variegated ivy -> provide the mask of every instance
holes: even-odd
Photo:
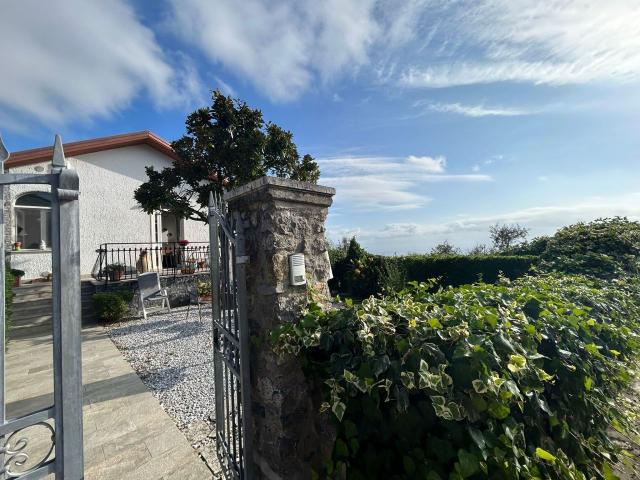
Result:
[[[495,285],[477,284],[434,291],[433,283],[413,284],[411,288],[383,298],[371,298],[356,306],[347,301],[344,308],[326,312],[312,304],[299,323],[286,325],[276,332],[275,348],[282,354],[299,355],[309,376],[324,383],[325,402],[320,408],[332,411],[339,427],[335,451],[320,476],[335,477],[341,471],[350,478],[499,478],[548,478],[577,479],[608,478],[619,452],[606,435],[610,424],[623,431],[631,427],[617,396],[632,380],[640,348],[640,283],[633,279],[601,281],[581,277],[550,274]]]

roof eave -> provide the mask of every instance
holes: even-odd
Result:
[[[147,130],[143,131],[135,132],[75,142],[71,142],[63,145],[65,156],[70,157],[75,157],[91,153],[137,145],[147,145],[175,160],[179,159],[167,141]],[[22,166],[51,161],[53,154],[53,146],[20,151],[11,154],[10,158],[5,162],[5,168],[9,169]]]

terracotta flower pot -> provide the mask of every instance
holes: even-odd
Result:
[[[109,272],[109,279],[112,281],[119,281],[122,279],[124,271],[116,270],[114,271]]]

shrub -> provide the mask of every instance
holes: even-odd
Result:
[[[541,237],[513,249],[513,253],[520,253],[539,255],[541,259],[540,267],[545,270],[585,274],[602,278],[613,278],[623,275],[640,273],[640,222],[630,221],[626,218],[616,217],[600,219],[587,223],[579,223],[562,228],[551,237]]]
[[[355,479],[388,478],[460,479],[465,478],[520,479],[545,478],[562,479],[613,478],[610,467],[617,459],[616,450],[606,433],[610,424],[620,431],[630,427],[618,394],[630,383],[640,346],[640,283],[636,280],[605,281],[578,276],[543,275],[490,285],[483,283],[433,291],[433,283],[413,284],[412,288],[390,296],[366,299],[361,305],[326,312],[312,304],[300,322],[283,326],[274,335],[278,353],[299,355],[308,378],[323,385],[324,402],[320,409],[331,409],[338,426],[333,455],[321,476]]]
[[[573,273],[584,273],[606,278],[610,278],[629,273],[637,275],[640,271],[640,222],[632,222],[624,218],[617,217],[610,219],[601,219],[588,223],[580,223],[560,229],[549,241],[545,250],[542,254],[543,264],[547,268]]]
[[[117,321],[123,318],[128,312],[130,303],[133,298],[133,292],[129,290],[122,290],[120,291],[95,293],[92,298],[95,312],[98,318],[104,321]]]
[[[197,290],[198,296],[203,297],[212,295],[212,285],[210,281],[201,281],[197,283]]]

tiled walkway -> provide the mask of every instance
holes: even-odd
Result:
[[[211,472],[199,458],[185,438],[121,355],[100,326],[83,329],[83,358],[85,469],[86,479],[192,479],[212,479]],[[6,358],[7,414],[10,418],[51,405],[53,388],[52,375],[52,353],[50,335],[35,334],[11,340]]]

